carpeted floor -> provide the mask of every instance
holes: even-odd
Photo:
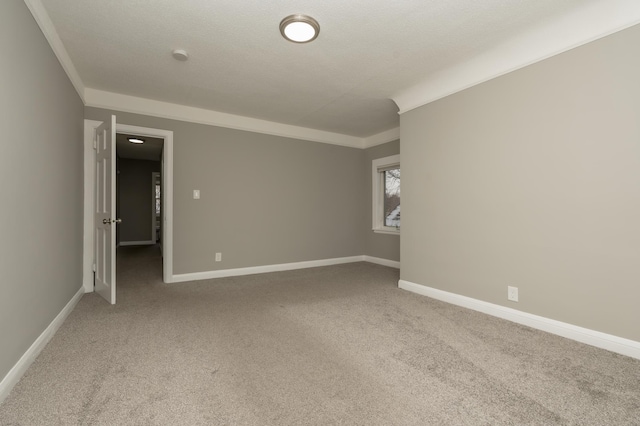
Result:
[[[361,262],[313,269],[167,285],[162,284],[160,260],[157,249],[126,247],[118,252],[118,305],[110,306],[93,293],[85,295],[58,332],[0,408],[0,425],[366,425],[640,425],[640,361],[581,344],[397,289],[398,270]]]

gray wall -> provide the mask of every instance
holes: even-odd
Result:
[[[400,152],[400,140],[395,141],[369,148],[365,150],[365,192],[367,196],[366,210],[365,251],[365,255],[396,261],[400,261],[400,236],[387,234],[375,233],[372,230],[372,161],[376,159],[399,154]]]
[[[119,242],[142,241],[149,241],[153,239],[152,228],[152,211],[153,207],[152,178],[152,172],[160,172],[161,166],[160,161],[150,161],[119,158],[118,163],[118,205],[119,213],[118,217],[123,220],[119,227]]]
[[[2,203],[0,214],[0,269],[2,273],[0,284],[0,381],[81,287],[82,283],[83,109],[82,103],[23,1],[9,0],[0,2],[0,49],[4,56],[0,70],[0,126],[2,130],[0,162],[0,196]]]
[[[85,107],[85,119],[104,120],[113,112],[119,123],[170,130],[174,132],[174,269],[176,274],[324,259],[364,254],[364,235],[361,229],[366,217],[365,174],[362,150],[160,118]],[[195,189],[201,190],[201,200],[194,200],[191,193]],[[222,252],[222,262],[215,262],[215,252]]]
[[[401,116],[402,204],[401,279],[631,339],[640,341],[640,87],[640,25],[589,44],[406,113]],[[520,303],[506,301],[507,285],[520,287]]]

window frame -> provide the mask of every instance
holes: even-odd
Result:
[[[400,227],[393,227],[385,226],[384,221],[384,193],[385,189],[384,172],[391,169],[400,168],[400,154],[390,156],[376,159],[372,161],[372,232],[384,234],[400,235]]]

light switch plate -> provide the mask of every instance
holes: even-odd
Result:
[[[196,189],[197,190],[193,190],[193,199],[200,199],[200,191]]]

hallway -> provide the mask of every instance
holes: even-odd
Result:
[[[131,290],[135,289],[146,288],[153,285],[162,284],[162,256],[159,243],[154,245],[136,246],[121,246],[116,249],[116,281],[118,298],[118,302]]]

